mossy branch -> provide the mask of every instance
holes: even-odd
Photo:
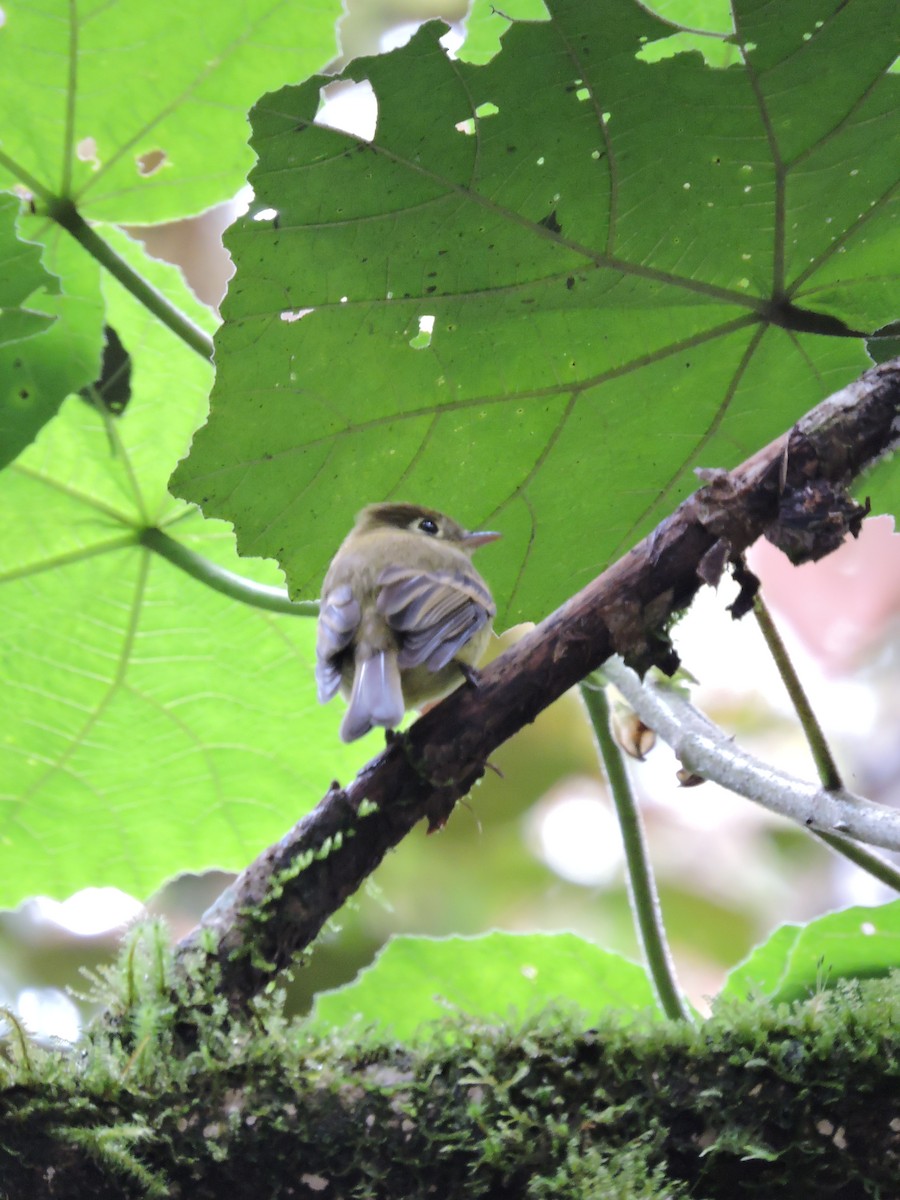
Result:
[[[146,947],[137,996],[98,992],[95,998],[118,1014],[118,1025],[94,1027],[78,1049],[36,1049],[32,1064],[0,1062],[0,1174],[3,1196],[40,1200],[135,1200],[152,1195],[255,1200],[260,1196],[425,1197],[439,1178],[441,1200],[510,1196],[541,1200],[580,1200],[601,1196],[669,1200],[838,1195],[844,1200],[893,1195],[900,1165],[895,1128],[900,989],[895,978],[849,982],[794,1005],[732,1000],[699,1026],[641,1016],[628,1023],[606,1011],[585,1031],[582,1014],[550,1009],[525,1022],[479,1024],[449,1017],[408,1046],[355,1029],[335,1029],[322,1039],[281,1014],[281,996],[260,999],[250,1017],[229,1013],[212,977],[193,1004],[184,987],[159,990],[159,973],[174,984],[173,972]],[[106,974],[114,989],[123,969],[121,963]]]

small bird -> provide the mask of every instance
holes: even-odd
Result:
[[[326,704],[338,690],[350,701],[339,732],[343,741],[352,742],[378,724],[391,730],[399,724],[407,707],[417,707],[452,690],[479,660],[487,644],[496,607],[487,586],[470,561],[473,550],[502,536],[496,532],[469,532],[440,512],[411,504],[381,503],[364,508],[332,561],[324,580],[318,621],[316,681],[319,701]]]

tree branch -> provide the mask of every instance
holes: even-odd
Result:
[[[481,775],[489,754],[615,652],[641,671],[655,663],[671,674],[678,660],[663,630],[671,615],[687,607],[703,583],[711,583],[763,533],[799,562],[822,557],[859,529],[865,510],[846,495],[845,485],[896,445],[900,412],[900,359],[881,364],[816,407],[797,425],[732,472],[704,472],[708,484],[686,500],[645,539],[483,671],[477,687],[462,686],[403,734],[389,738],[388,748],[365,767],[345,791],[335,783],[319,806],[244,871],[179,948],[183,968],[190,971],[218,964],[225,993],[241,1007],[318,934],[326,920],[380,863],[385,854],[424,816],[432,829],[439,828]],[[749,610],[751,596],[734,614]]]
[[[752,756],[735,745],[734,740],[695,707],[680,692],[641,678],[616,655],[603,664],[603,675],[616,686],[641,719],[671,747],[685,768],[816,832],[845,835],[856,840],[889,849],[900,850],[900,810],[869,801],[842,788],[832,789],[793,777]]]

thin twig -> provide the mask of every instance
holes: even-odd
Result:
[[[671,1020],[689,1020],[689,1015],[678,987],[673,961],[666,937],[659,898],[647,848],[644,829],[620,751],[611,734],[609,726],[609,705],[604,687],[590,680],[582,683],[581,692],[594,732],[599,756],[610,787],[622,836],[632,912],[647,964],[662,1011]]]
[[[832,791],[840,790],[844,785],[822,729],[815,715],[782,639],[761,596],[758,592],[754,600],[754,615],[802,726],[823,787]]]
[[[640,716],[674,751],[685,768],[815,832],[830,835],[828,844],[839,850],[842,837],[851,838],[888,849],[900,850],[900,810],[878,804],[841,789],[831,791],[778,770],[738,748],[733,739],[673,688],[640,678],[616,656],[604,663],[603,672]],[[883,879],[892,876],[891,866],[873,857],[874,874]],[[900,875],[893,875],[894,880],[900,884]],[[852,859],[860,862],[859,852]]]

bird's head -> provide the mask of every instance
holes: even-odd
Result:
[[[363,533],[386,527],[408,531],[413,536],[441,540],[458,547],[468,553],[487,543],[498,539],[502,534],[492,531],[469,531],[451,518],[436,510],[411,504],[393,503],[381,503],[368,506],[360,512],[356,521],[355,532]]]

